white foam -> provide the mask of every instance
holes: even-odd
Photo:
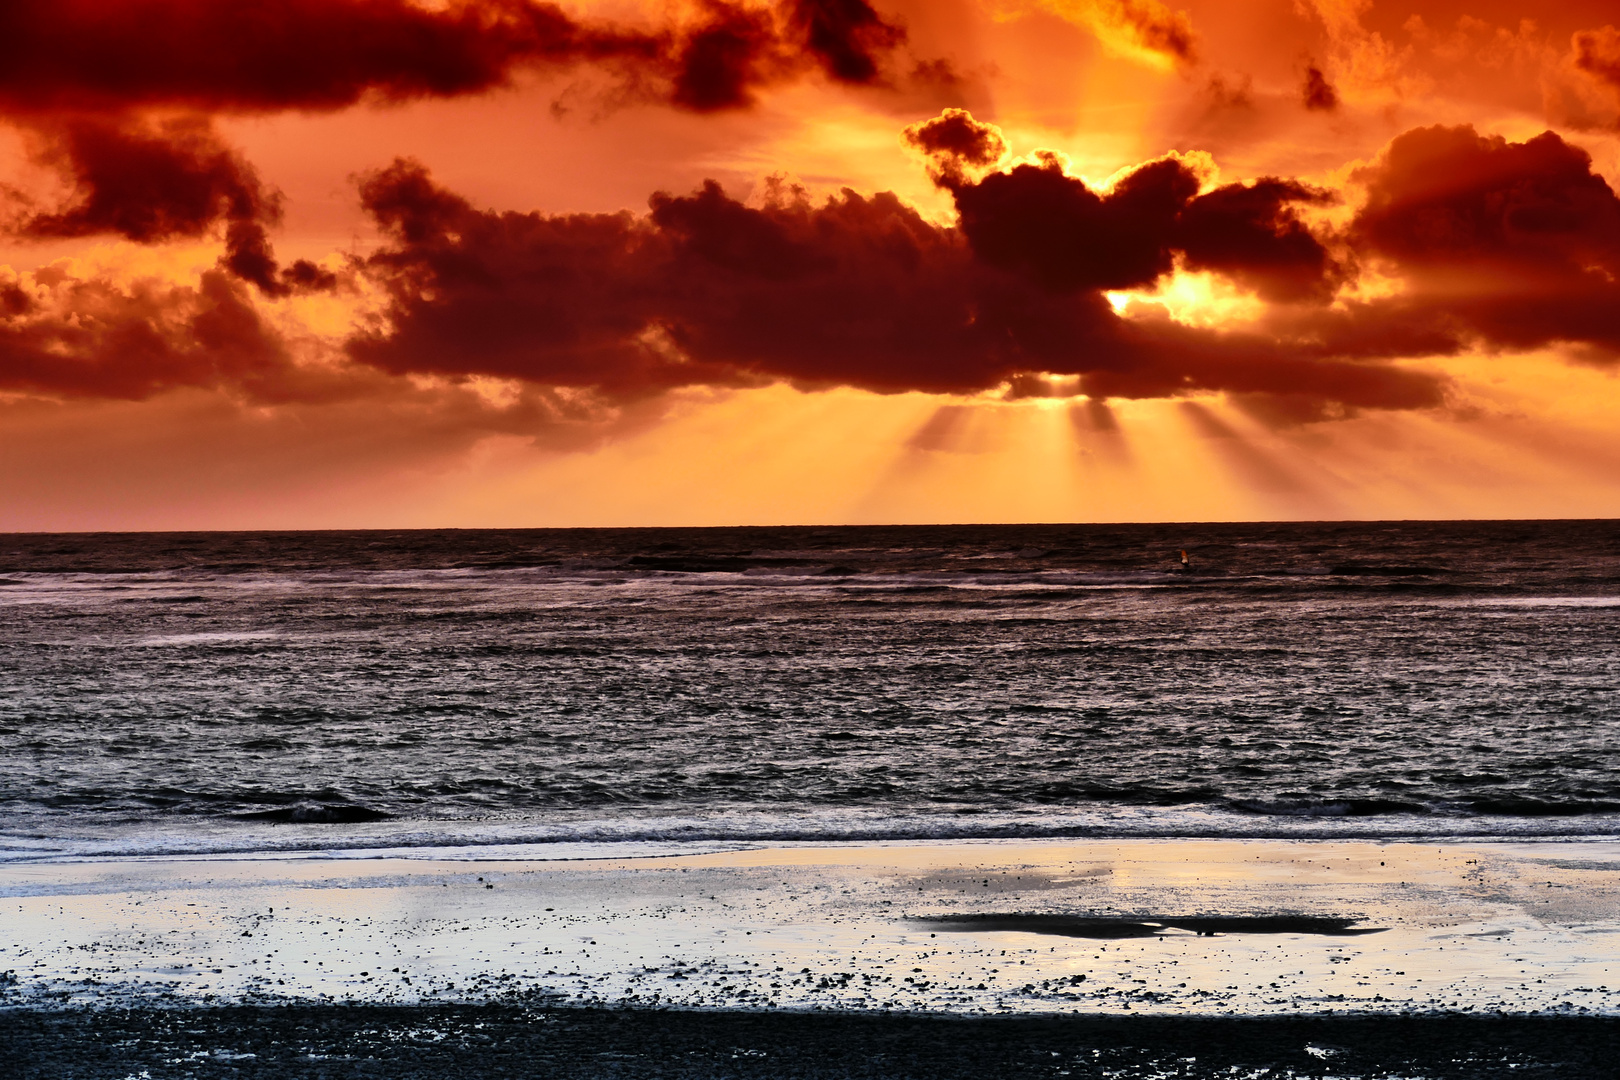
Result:
[[[663,854],[782,843],[915,842],[1148,839],[1434,840],[1501,839],[1586,840],[1620,836],[1620,813],[1570,817],[1483,817],[1432,815],[1241,814],[1203,808],[1103,807],[1032,814],[1025,812],[909,814],[878,808],[825,809],[814,813],[741,810],[606,817],[541,813],[480,820],[390,820],[349,824],[157,819],[149,823],[97,828],[43,816],[26,832],[15,818],[0,836],[0,864],[139,857],[354,858],[590,858],[649,851]]]

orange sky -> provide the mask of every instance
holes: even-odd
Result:
[[[1608,516],[1620,515],[1620,36],[1611,2],[1309,0],[807,0],[545,4],[527,0],[25,0],[0,17],[0,530]]]

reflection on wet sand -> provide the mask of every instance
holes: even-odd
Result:
[[[1145,916],[1137,918],[1101,918],[1048,914],[986,913],[915,918],[910,920],[930,930],[970,932],[1015,932],[1107,940],[1157,936],[1178,931],[1203,936],[1238,934],[1305,934],[1329,936],[1355,936],[1384,932],[1385,927],[1356,927],[1357,918],[1281,914],[1254,916]]]

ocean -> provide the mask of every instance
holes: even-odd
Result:
[[[26,1077],[779,1077],[1470,1077],[1608,1077],[1620,1045],[1620,523],[1560,521],[26,535],[0,539],[0,1053]]]
[[[0,860],[164,854],[441,851],[670,852],[779,841],[1157,837],[1342,838],[1620,836],[1620,522],[1526,522],[957,526],[89,534],[0,536]]]

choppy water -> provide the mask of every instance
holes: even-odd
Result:
[[[1050,835],[1620,834],[1620,522],[812,528],[0,536],[0,859],[48,853],[561,842]]]

